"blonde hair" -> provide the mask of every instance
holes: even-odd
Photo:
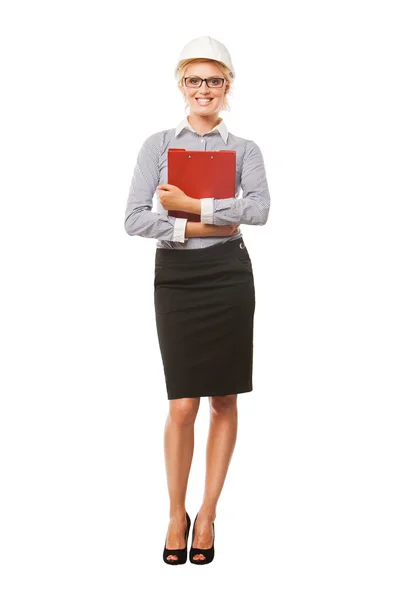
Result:
[[[214,59],[197,58],[195,59],[190,59],[182,60],[178,65],[176,72],[177,76],[179,79],[178,83],[178,87],[181,91],[183,95],[184,99],[185,109],[189,107],[189,104],[183,90],[184,85],[183,80],[185,71],[187,66],[192,63],[205,62],[210,62],[214,63],[223,74],[223,75],[226,80],[226,86],[225,86],[228,91],[225,92],[223,103],[221,110],[231,111],[231,110],[227,96],[231,94],[231,90],[233,83],[233,79],[234,79],[230,70],[226,65]]]

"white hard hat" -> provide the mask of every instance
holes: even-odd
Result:
[[[175,75],[176,79],[179,79],[178,69],[181,61],[189,59],[200,58],[217,60],[227,66],[231,73],[233,79],[235,75],[230,55],[226,47],[222,43],[211,37],[207,36],[203,36],[194,39],[185,45],[179,57],[179,61],[175,70]]]

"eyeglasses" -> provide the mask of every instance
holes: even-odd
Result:
[[[206,86],[214,88],[221,88],[226,80],[222,78],[207,78],[203,79],[198,77],[192,76],[194,77],[185,77],[184,82],[187,87],[198,88],[202,86],[203,81],[206,81]]]

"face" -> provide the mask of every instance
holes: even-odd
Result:
[[[208,87],[205,81],[203,81],[201,87],[196,88],[192,87],[187,87],[182,81],[183,89],[183,93],[186,97],[191,113],[195,113],[201,116],[208,116],[217,115],[223,106],[224,97],[228,88],[226,79],[222,87],[218,88],[214,87]],[[224,78],[224,74],[220,70],[214,62],[204,61],[205,62],[190,63],[187,67],[184,73],[184,77],[210,78]],[[211,101],[203,104],[197,99],[211,99]]]

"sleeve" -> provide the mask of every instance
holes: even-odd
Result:
[[[148,136],[139,151],[130,186],[125,213],[125,231],[132,236],[137,235],[142,237],[155,238],[176,242],[184,242],[189,238],[185,238],[185,231],[187,219],[179,218],[152,212],[153,202],[152,200],[159,182],[159,157],[161,143],[160,132]]]
[[[241,185],[243,192],[243,198],[228,198],[224,199],[206,198],[201,198],[201,222],[220,226],[225,225],[237,224],[264,225],[268,219],[270,204],[270,198],[263,157],[260,148],[255,142],[248,139],[244,154],[241,178]]]

